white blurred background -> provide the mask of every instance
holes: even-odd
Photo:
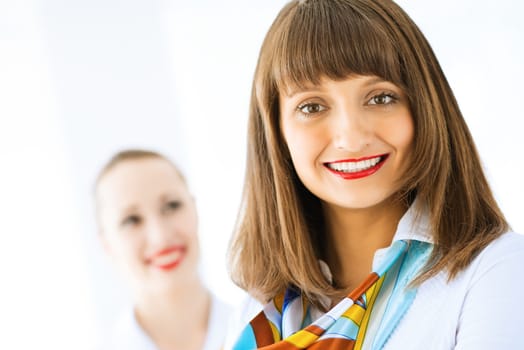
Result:
[[[128,301],[127,291],[100,248],[93,218],[91,191],[95,175],[111,154],[125,147],[147,147],[169,154],[187,175],[198,203],[202,249],[202,275],[208,285],[222,298],[234,304],[243,294],[229,282],[225,266],[225,252],[236,216],[242,187],[246,141],[245,132],[251,81],[262,39],[284,0],[175,1],[170,0],[0,0],[0,349],[92,349]],[[440,60],[474,136],[496,195],[515,231],[524,232],[522,205],[524,171],[520,160],[524,147],[522,132],[524,114],[520,95],[524,81],[523,3],[518,0],[440,0],[399,1],[426,34]]]

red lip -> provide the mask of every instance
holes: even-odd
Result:
[[[185,250],[183,246],[170,246],[172,247],[168,247],[156,252],[150,256],[148,260],[152,260],[155,258],[170,254],[177,251]]]
[[[388,154],[382,154],[380,155],[376,155],[358,158],[352,158],[348,159],[340,160],[335,161],[326,163],[327,164],[332,164],[348,162],[357,162],[366,160],[371,159],[378,158],[376,157],[380,157],[384,158],[380,161],[382,162],[386,158],[388,157]]]
[[[171,270],[175,268],[181,263],[182,259],[178,259],[168,264],[160,265],[154,265],[154,267],[162,270],[167,271]]]
[[[186,247],[178,245],[176,246],[172,246],[158,251],[153,254],[146,260],[152,267],[166,271],[171,270],[177,267],[183,260],[186,254]],[[162,260],[162,257],[168,255],[172,254],[177,252],[178,254],[174,260]],[[161,262],[155,262],[156,259],[160,259]]]
[[[382,155],[377,155],[355,159],[350,159],[340,160],[333,162],[325,163],[324,166],[332,173],[346,180],[358,179],[369,176],[377,172],[382,166],[385,162],[389,155],[390,154],[384,154]],[[345,172],[334,170],[327,166],[327,164],[331,164],[349,162],[356,162],[375,158],[377,157],[381,157],[381,160],[374,166],[368,169],[356,172]]]

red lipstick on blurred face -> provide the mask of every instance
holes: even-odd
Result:
[[[186,254],[187,248],[182,245],[175,245],[160,250],[152,254],[146,261],[149,264],[153,267],[164,271],[168,271],[173,269],[177,267],[183,260]]]

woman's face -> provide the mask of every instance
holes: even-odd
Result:
[[[373,76],[352,76],[346,79],[338,81],[323,79],[319,85],[280,94],[280,121],[281,129],[295,168],[300,179],[307,188],[327,205],[353,209],[361,209],[373,207],[383,202],[399,190],[399,180],[409,163],[414,127],[406,95],[400,88],[392,83]]]
[[[107,251],[116,264],[124,273],[131,283],[136,292],[160,292],[175,288],[196,277],[199,251],[197,232],[197,215],[194,201],[184,182],[171,164],[159,158],[143,158],[145,159],[122,161],[101,178],[97,191],[98,211],[101,228],[101,236]]]

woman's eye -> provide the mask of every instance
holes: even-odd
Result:
[[[326,107],[321,105],[322,104],[314,103],[306,103],[298,106],[297,109],[303,114],[307,115],[314,114],[322,112],[327,109]]]
[[[122,226],[135,226],[140,224],[141,223],[141,219],[139,216],[135,215],[131,215],[126,217],[122,220]]]
[[[373,105],[385,105],[393,103],[397,101],[397,97],[392,94],[388,93],[382,93],[372,97],[369,101],[368,104]]]
[[[174,201],[168,201],[166,204],[166,208],[170,210],[175,210],[182,206],[182,202],[177,200],[172,200]]]

